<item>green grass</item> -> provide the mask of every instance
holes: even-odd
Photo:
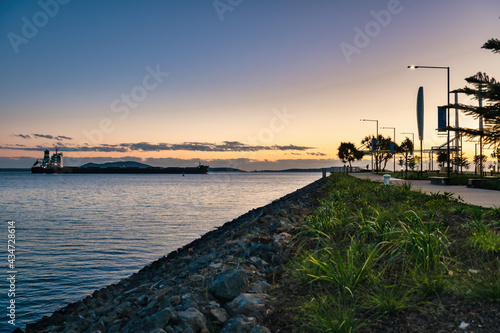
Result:
[[[439,296],[449,285],[445,277],[444,272],[434,271],[430,271],[432,272],[427,272],[423,274],[418,274],[414,276],[415,285],[422,296],[426,297],[429,296]]]
[[[413,211],[406,222],[400,222],[402,231],[402,239],[401,244],[407,255],[413,259],[417,265],[421,266],[424,271],[428,272],[433,270],[442,263],[442,259],[446,251],[448,245],[448,241],[444,232],[440,230],[438,225],[432,220],[425,222],[415,213]]]
[[[425,312],[429,310],[429,301],[447,295],[484,301],[498,301],[500,291],[499,232],[500,208],[489,210],[466,205],[448,193],[427,195],[419,191],[413,191],[408,184],[387,186],[342,175],[331,175],[325,196],[319,208],[308,217],[297,238],[298,242],[295,255],[287,267],[293,278],[311,290],[311,297],[302,300],[297,306],[300,317],[306,318],[303,329],[313,332],[354,332],[375,318],[401,315],[408,309]]]
[[[498,272],[479,271],[473,275],[468,282],[463,286],[466,288],[466,292],[465,296],[473,299],[493,301],[500,302],[500,273]]]
[[[471,239],[473,246],[483,252],[487,253],[500,254],[500,234],[493,232],[489,230],[486,230],[481,232],[475,233],[472,235]]]
[[[359,321],[356,317],[356,304],[346,303],[338,299],[331,296],[325,296],[318,298],[314,298],[306,303],[304,307],[301,310],[305,322],[304,327],[315,332],[342,333],[351,333],[356,331],[363,326],[363,322]]]
[[[359,285],[372,277],[371,272],[373,264],[376,258],[377,250],[376,248],[368,252],[359,249],[355,241],[352,241],[345,252],[340,251],[336,249],[324,249],[313,253],[304,261],[304,265],[298,270],[304,273],[303,281],[309,280],[309,283],[324,283],[333,285],[341,293],[349,292],[352,295]]]

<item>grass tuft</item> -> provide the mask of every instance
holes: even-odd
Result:
[[[411,215],[408,217],[406,222],[401,222],[401,226],[403,234],[402,246],[408,255],[427,272],[431,271],[438,267],[442,262],[443,255],[446,251],[449,242],[445,235],[446,234],[439,229],[438,224],[432,221],[424,222],[415,212],[411,212]]]
[[[491,253],[496,254],[500,253],[500,234],[493,232],[489,230],[485,230],[477,233],[473,233],[472,238],[471,236],[473,247],[474,247],[485,253]]]
[[[367,279],[371,277],[371,272],[372,266],[376,258],[377,247],[368,253],[355,248],[360,245],[353,240],[347,250],[344,253],[336,249],[326,249],[311,254],[306,261],[306,265],[302,266],[301,270],[304,275],[310,278],[309,283],[322,282],[332,284],[337,287],[340,292],[347,292],[352,295],[356,288]]]
[[[467,291],[466,292],[466,297],[486,301],[492,301],[496,302],[500,301],[500,272],[495,273],[484,271],[480,271],[472,276],[470,282],[466,284]]]
[[[332,296],[324,296],[322,297],[315,298],[305,304],[302,310],[306,322],[305,326],[313,332],[324,333],[353,333],[360,329],[363,325],[363,323],[356,319],[356,306],[351,304],[345,304]]]
[[[367,294],[365,303],[366,307],[382,315],[397,315],[402,312],[411,308],[415,307],[416,302],[416,298],[412,289],[407,286],[406,284],[402,283],[391,284],[386,281],[377,281],[373,285],[372,291],[368,294]]]

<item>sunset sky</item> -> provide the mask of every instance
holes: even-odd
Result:
[[[424,148],[444,144],[445,138],[437,135],[437,106],[446,104],[446,70],[425,69],[409,70],[407,65],[449,66],[451,70],[451,89],[465,87],[464,79],[481,71],[500,80],[500,56],[480,48],[489,38],[500,38],[500,2],[496,0],[443,0],[439,1],[383,0],[348,1],[318,0],[244,0],[82,1],[56,0],[22,1],[7,0],[0,3],[0,168],[17,167],[26,168],[43,155],[43,149],[58,147],[64,154],[66,165],[123,160],[135,160],[158,166],[194,166],[200,161],[214,167],[228,166],[249,170],[341,166],[336,154],[341,141],[350,141],[359,146],[364,136],[375,134],[376,122],[360,122],[362,118],[379,120],[379,127],[396,127],[396,143],[404,139],[403,131],[417,133],[415,108],[418,88],[424,86],[425,114]],[[477,126],[477,121],[461,114],[460,123],[468,126]],[[474,143],[463,144],[470,160],[474,151]],[[393,130],[378,129],[380,134],[393,137]],[[461,103],[478,103],[460,95]]]

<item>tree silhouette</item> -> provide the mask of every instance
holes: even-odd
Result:
[[[496,147],[491,155],[491,157],[497,160],[497,170],[500,170],[500,147]]]
[[[437,156],[437,160],[438,164],[440,167],[444,167],[447,162],[448,158],[448,156],[447,152],[438,152]]]
[[[384,137],[379,134],[377,140],[376,149],[373,150],[372,141],[376,136],[367,136],[360,142],[363,146],[373,152],[374,159],[376,171],[382,170],[386,168],[387,162],[394,156],[390,152],[392,139],[389,137]]]
[[[413,155],[414,146],[412,140],[410,140],[407,136],[406,138],[401,144],[399,147],[398,151],[404,156],[404,160],[403,162],[405,166],[405,180],[407,177],[408,167],[411,159],[411,155]]]
[[[337,156],[341,159],[343,163],[349,163],[349,167],[352,168],[352,167],[351,163],[356,160],[360,160],[364,157],[364,153],[356,148],[353,143],[349,142],[342,142],[338,148],[338,152]]]
[[[500,53],[500,40],[496,39],[489,39],[482,47],[482,48],[490,50],[495,53]]]
[[[457,170],[457,173],[459,169],[464,167],[467,169],[469,168],[470,164],[470,163],[466,157],[455,156],[451,161],[452,165],[456,166],[455,167],[455,170]]]

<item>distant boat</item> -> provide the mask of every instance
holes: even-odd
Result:
[[[63,166],[63,157],[62,153],[58,153],[56,148],[56,153],[49,158],[50,151],[45,150],[43,160],[37,160],[33,165],[31,169],[31,173],[54,174],[64,173],[87,174],[207,174],[209,166],[201,165],[201,163],[196,167],[155,167],[141,163],[132,161],[114,162],[101,164],[89,163],[79,167],[67,167]]]

